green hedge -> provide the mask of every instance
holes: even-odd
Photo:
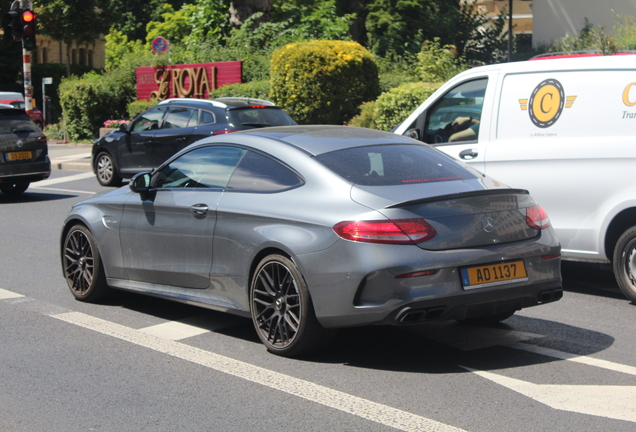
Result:
[[[436,90],[444,83],[429,83],[419,82],[417,83],[408,83],[392,89],[384,93],[377,99],[375,109],[375,124],[378,129],[388,131],[397,126],[403,121]]]
[[[268,80],[264,81],[254,81],[246,83],[232,84],[226,85],[215,90],[210,97],[211,99],[221,97],[244,97],[262,99],[269,99],[270,85]]]
[[[128,103],[134,100],[136,95],[135,82],[127,73],[114,71],[103,75],[92,72],[85,74],[81,78],[73,77],[63,80],[59,88],[59,96],[68,135],[71,140],[81,140],[92,139],[97,136],[99,128],[103,126],[104,121],[111,119],[120,119],[126,114]]]
[[[378,69],[374,58],[369,51],[357,43],[344,41],[327,41],[323,40],[289,44],[275,51],[272,57],[270,76],[271,87],[270,99],[280,106],[300,124],[344,124],[357,114],[359,105],[364,102],[374,100],[379,94]]]

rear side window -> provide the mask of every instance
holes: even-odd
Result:
[[[198,109],[183,107],[173,107],[166,116],[161,129],[171,129],[180,128],[193,127],[198,125]]]
[[[243,157],[231,178],[228,184],[227,190],[254,192],[276,192],[292,188],[303,184],[303,181],[292,171],[286,167],[270,158],[254,152],[248,151]]]
[[[232,109],[228,111],[229,121],[236,127],[242,129],[248,129],[260,127],[293,125],[296,124],[284,111],[278,108],[244,108],[239,109]]]
[[[371,186],[381,186],[475,179],[475,175],[448,157],[429,147],[422,145],[403,145],[382,145],[352,148],[326,153],[316,156],[317,160],[338,175],[355,184]]]

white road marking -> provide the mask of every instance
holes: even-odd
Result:
[[[177,321],[172,321],[164,323],[140,329],[139,331],[165,339],[176,341],[210,332],[209,330]]]
[[[23,295],[6,290],[2,289],[0,289],[0,300],[9,299],[15,298],[24,297]]]
[[[480,371],[464,367],[475,374],[551,407],[560,410],[627,421],[636,422],[636,386],[575,385],[558,385],[536,384],[488,372]]]
[[[604,360],[586,356],[582,356],[539,346],[517,342],[504,345],[516,349],[539,354],[564,360],[575,362],[609,370],[619,372],[636,376],[636,367],[625,365]]]
[[[92,157],[91,156],[91,152],[84,152],[86,153],[81,153],[72,155],[59,157],[52,159],[51,160],[51,165],[61,163],[68,161],[73,161],[88,158]]]
[[[54,188],[40,187],[36,184],[29,185],[31,189],[35,188],[36,189],[48,191],[62,192],[73,193],[91,194],[90,195],[97,193],[96,192],[84,191],[74,190],[62,189]]]
[[[451,432],[461,432],[461,429],[407,412],[322,386],[311,382],[296,378],[174,341],[162,339],[124,326],[77,312],[50,315],[54,318],[169,355],[259,384],[335,409],[404,431]]]
[[[91,172],[84,172],[79,174],[51,179],[40,181],[33,185],[33,187],[40,186],[38,187],[44,186],[48,186],[56,184],[68,182],[94,177],[94,174]]]

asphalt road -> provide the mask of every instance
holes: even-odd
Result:
[[[83,168],[55,170],[49,180],[34,184],[20,199],[0,195],[0,251],[0,431],[9,431],[297,431],[589,431],[633,431],[636,427],[636,347],[632,331],[636,307],[620,295],[610,271],[597,266],[568,263],[563,264],[565,293],[562,301],[521,311],[502,324],[479,328],[444,322],[415,328],[369,327],[343,330],[327,351],[301,359],[285,359],[269,354],[258,341],[250,321],[221,313],[124,292],[105,304],[86,304],[73,300],[62,276],[59,254],[59,230],[71,204],[109,189],[101,187],[83,164],[90,147],[52,147],[54,166]]]

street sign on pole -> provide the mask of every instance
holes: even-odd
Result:
[[[47,121],[47,111],[45,91],[45,85],[52,84],[53,82],[53,78],[51,77],[46,77],[42,78],[42,104],[43,108],[44,126],[46,125]]]

